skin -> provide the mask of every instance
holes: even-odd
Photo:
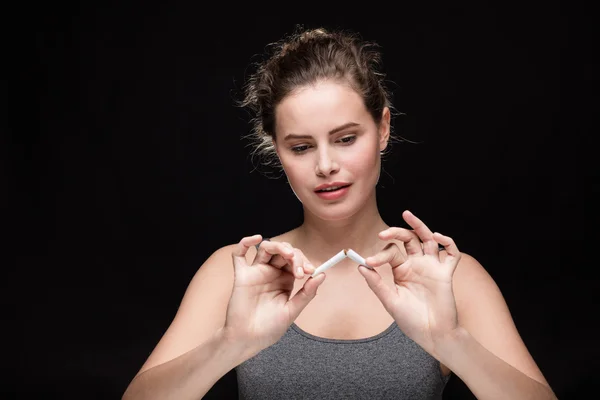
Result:
[[[276,108],[276,135],[274,144],[291,188],[304,206],[304,223],[293,232],[295,245],[317,261],[324,261],[344,248],[352,248],[360,254],[372,255],[385,244],[376,234],[389,226],[382,219],[377,206],[375,188],[380,175],[381,161],[380,152],[386,148],[390,131],[390,111],[386,108],[382,114],[382,122],[376,124],[360,96],[348,85],[334,81],[324,81],[310,86],[301,88],[285,98]],[[348,195],[337,201],[321,200],[313,191],[319,184],[340,181],[352,183]],[[349,124],[354,124],[332,134],[329,132]]]
[[[338,337],[348,335],[352,338],[369,336],[381,332],[391,317],[407,335],[438,360],[443,374],[449,374],[451,368],[464,380],[472,391],[482,398],[556,398],[520,337],[497,285],[477,260],[460,252],[451,237],[432,231],[423,221],[407,210],[401,214],[410,229],[388,226],[382,219],[377,207],[375,190],[381,163],[379,152],[386,147],[389,137],[389,110],[384,108],[380,124],[376,124],[368,113],[360,96],[347,85],[333,81],[323,81],[298,90],[283,100],[276,110],[276,135],[274,144],[291,187],[303,205],[305,219],[300,227],[281,236],[303,252],[305,258],[318,265],[343,248],[352,248],[364,257],[373,271],[347,260],[327,271],[328,278],[319,283],[319,297],[310,301],[295,321],[309,328],[317,336]],[[314,188],[322,182],[346,181],[352,184],[347,195],[336,201],[324,201],[314,194]],[[331,131],[350,122],[359,124],[330,135]],[[294,292],[311,283],[310,278],[295,284]],[[377,332],[360,331],[363,325],[376,326]],[[306,137],[289,139],[289,134],[298,134]],[[446,250],[437,251],[440,244]],[[337,332],[331,326],[341,327]],[[508,384],[513,392],[506,390]]]
[[[407,257],[405,246],[389,245],[403,242],[411,238],[409,231],[390,227],[383,221],[376,203],[376,189],[381,167],[381,152],[387,147],[390,131],[390,111],[385,107],[380,123],[374,121],[359,94],[344,82],[322,81],[314,85],[298,89],[280,103],[276,110],[276,133],[274,145],[290,185],[303,207],[305,219],[301,226],[279,238],[292,243],[315,264],[323,262],[342,248],[351,248],[364,255],[377,267],[399,265],[398,261]],[[346,298],[341,291],[352,285],[355,300],[362,303],[355,308],[356,313],[371,321],[376,330],[383,330],[396,317],[407,317],[401,310],[396,310],[394,305],[402,303],[383,289],[402,288],[401,295],[412,300],[415,295],[403,285],[395,286],[393,282],[401,268],[380,269],[382,273],[358,271],[354,263],[348,259],[326,272],[330,279],[343,278],[347,285],[325,284],[318,299],[312,302],[296,322],[319,336],[336,336],[336,332],[329,332],[314,320],[331,320],[324,309],[335,309],[336,299]],[[352,183],[349,194],[342,199],[334,201],[324,200],[315,195],[314,188],[324,182],[342,181]],[[422,315],[408,317],[414,319],[399,326],[417,332],[423,330]],[[449,327],[456,328],[456,311],[449,313]],[[430,331],[419,341],[432,348]],[[378,333],[357,331],[350,334],[360,337]],[[443,282],[451,288],[452,275],[445,274]],[[364,278],[369,278],[368,282],[377,282],[372,288],[364,285]],[[450,371],[441,363],[442,372],[446,375]],[[383,307],[377,308],[374,292]],[[341,324],[346,333],[354,328]],[[419,295],[417,301],[423,309],[423,298]],[[409,222],[416,223],[411,214],[407,214]],[[446,293],[445,298],[450,304],[454,301]],[[437,243],[431,245],[431,250],[437,251]],[[296,291],[301,289],[301,283],[296,283]]]
[[[298,228],[263,242],[260,235],[245,237],[239,243],[221,248],[206,261],[192,280],[173,322],[126,392],[123,398],[200,398],[228,371],[280,339],[293,322],[316,336],[349,339],[374,336],[395,322],[406,334],[439,361],[444,375],[451,369],[480,399],[556,398],[520,337],[501,293],[492,278],[474,258],[460,252],[450,237],[433,232],[411,212],[405,210],[401,215],[411,229],[388,226],[381,218],[376,202],[376,186],[381,164],[379,152],[386,147],[389,136],[389,109],[383,109],[381,123],[375,123],[359,95],[343,82],[324,81],[299,89],[284,99],[276,108],[276,135],[274,143],[291,187],[303,205],[305,220]],[[315,265],[319,265],[344,248],[352,248],[364,257],[374,271],[345,260],[323,274],[310,277]],[[346,195],[335,201],[322,200],[313,192],[317,185],[336,181],[352,183]],[[445,251],[437,251],[438,244],[445,246]],[[290,134],[304,136],[289,139]]]

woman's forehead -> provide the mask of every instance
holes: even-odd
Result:
[[[364,123],[364,119],[370,116],[360,95],[347,85],[334,82],[324,82],[314,85],[310,85],[297,90],[282,100],[276,110],[276,129],[283,137],[289,134],[306,135],[325,134],[338,127],[353,121],[359,125]]]

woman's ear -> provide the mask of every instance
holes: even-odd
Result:
[[[389,107],[384,107],[380,124],[379,125],[379,143],[380,151],[384,151],[388,144],[390,135],[390,127],[391,115]]]

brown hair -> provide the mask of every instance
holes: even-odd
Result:
[[[285,97],[298,88],[326,79],[338,80],[348,84],[363,98],[365,106],[377,124],[381,122],[382,112],[385,107],[391,107],[390,96],[384,85],[384,75],[379,69],[381,57],[376,44],[365,42],[359,38],[357,34],[343,31],[330,31],[320,28],[309,30],[300,30],[272,45],[272,52],[266,60],[258,64],[256,71],[248,80],[244,89],[244,98],[240,105],[249,108],[253,114],[253,129],[249,137],[255,146],[254,153],[264,157],[263,164],[271,166],[279,164],[272,142],[275,138],[275,108]]]

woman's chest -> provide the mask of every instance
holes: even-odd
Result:
[[[347,340],[369,338],[377,335],[384,331],[395,321],[365,282],[363,278],[337,279],[342,277],[334,276],[328,276],[326,281],[319,288],[316,297],[312,300],[295,321],[298,327],[312,335],[323,338]],[[297,281],[293,294],[301,289],[303,282]]]

